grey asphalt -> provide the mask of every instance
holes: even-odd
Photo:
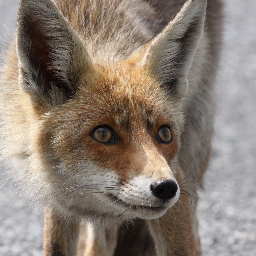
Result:
[[[199,225],[204,256],[256,256],[256,250],[256,0],[225,0],[225,20],[224,43],[219,75],[216,83],[218,104],[215,126],[215,133],[213,143],[213,152],[210,166],[204,180],[204,189],[200,191],[200,201],[198,211],[200,221]],[[3,185],[5,181],[0,181],[0,256],[43,256],[42,240],[43,220],[42,209],[26,201],[14,187]],[[0,0],[0,54],[2,59],[4,49],[15,33],[16,12],[18,4],[18,0]],[[1,174],[0,180],[6,179],[5,174]]]

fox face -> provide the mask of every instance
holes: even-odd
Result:
[[[164,93],[160,90],[158,84],[147,77],[142,78],[137,71],[127,73],[123,70],[115,73],[103,69],[97,72],[93,82],[90,74],[90,87],[84,86],[75,98],[59,108],[43,116],[38,140],[36,145],[43,162],[40,166],[46,166],[49,183],[54,182],[54,186],[51,195],[57,190],[59,194],[55,194],[59,201],[63,198],[65,207],[75,208],[81,214],[88,215],[88,206],[93,215],[102,213],[103,208],[105,213],[118,215],[123,214],[123,218],[132,217],[154,218],[161,215],[179,199],[179,188],[174,176],[179,145],[179,135],[182,124],[181,119],[175,108],[169,108],[170,104]],[[147,95],[146,100],[143,94]]]
[[[110,62],[107,56],[105,64],[93,58],[89,38],[82,38],[51,0],[36,1],[32,0],[22,0],[18,17],[17,42],[17,52],[20,72],[19,83],[25,95],[30,95],[26,103],[33,107],[35,123],[29,143],[29,163],[33,170],[30,174],[38,197],[42,197],[43,201],[68,216],[75,214],[88,217],[119,217],[123,219],[137,218],[150,219],[160,217],[178,201],[180,190],[176,177],[177,160],[180,146],[180,137],[183,125],[181,108],[187,89],[187,75],[203,30],[205,6],[205,1],[188,1],[174,20],[156,37],[137,48],[133,49],[132,43],[137,38],[129,39],[133,55],[120,57],[119,61]],[[112,44],[114,49],[118,49],[119,41],[105,43]]]

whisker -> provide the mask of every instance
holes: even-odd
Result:
[[[189,209],[191,208],[185,203],[181,200],[177,200],[179,201],[177,203],[184,206]]]

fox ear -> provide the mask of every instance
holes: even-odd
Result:
[[[37,100],[46,102],[52,106],[63,104],[75,94],[78,89],[78,83],[83,73],[88,71],[91,67],[91,62],[88,54],[82,41],[74,30],[63,16],[55,4],[52,0],[22,0],[19,8],[17,30],[17,52],[19,61],[21,76],[21,85],[24,91],[28,92]]]
[[[170,92],[173,97],[181,98],[185,96],[187,89],[187,75],[189,70],[196,50],[198,46],[199,40],[203,32],[206,7],[206,0],[189,0],[184,5],[181,10],[174,19],[166,27],[162,32],[155,37],[152,41],[148,43],[147,49],[142,62],[144,67],[160,82],[161,86]]]

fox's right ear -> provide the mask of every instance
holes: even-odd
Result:
[[[52,106],[63,104],[75,94],[78,89],[78,83],[82,74],[89,71],[92,67],[90,59],[83,42],[61,13],[55,4],[52,0],[22,0],[20,4],[18,15],[17,34],[17,52],[21,75],[20,77],[22,89],[36,99],[47,103]]]
[[[166,89],[173,98],[181,99],[185,96],[187,89],[187,76],[202,34],[203,33],[207,0],[187,0],[180,11],[172,21],[167,25],[165,29],[146,45],[146,52],[143,59],[143,65],[160,83],[162,88]]]

